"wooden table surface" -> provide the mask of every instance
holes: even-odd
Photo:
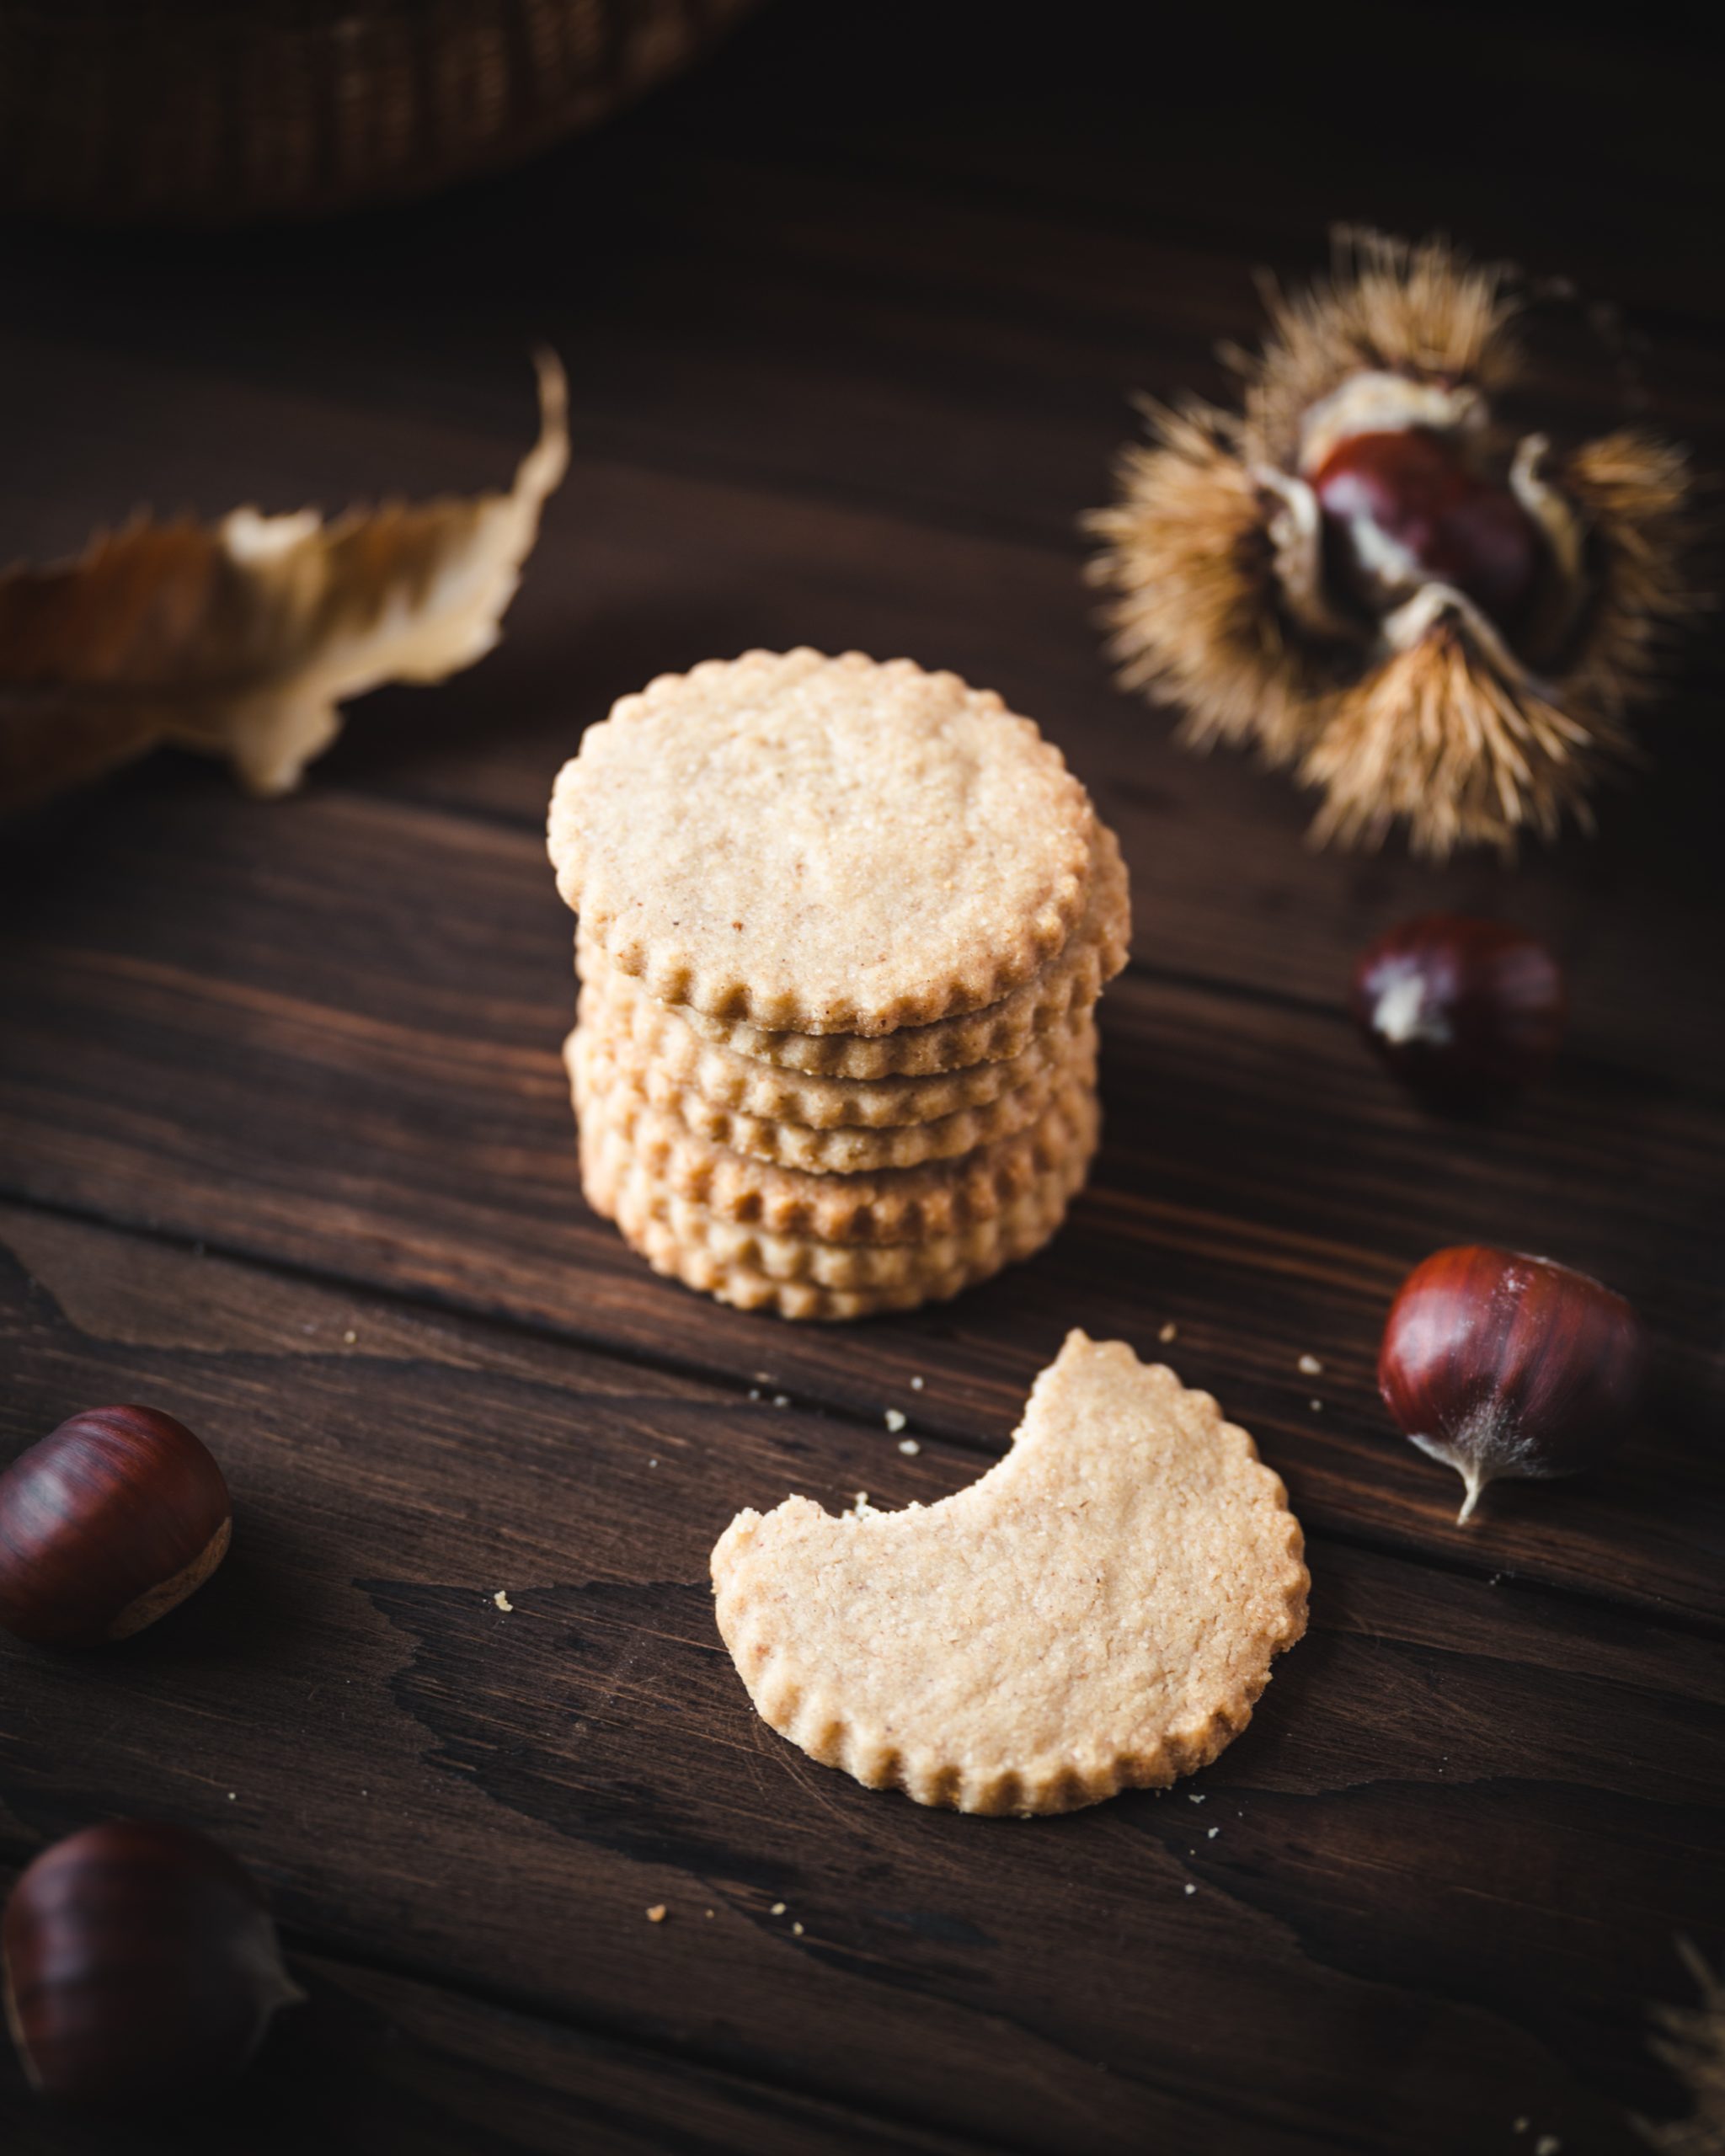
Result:
[[[1418,67],[1388,67],[1370,9],[1147,24],[1123,45],[1081,4],[1017,40],[980,12],[771,7],[702,74],[531,170],[425,207],[310,231],[195,240],[5,232],[3,549],[43,557],[142,501],[210,513],[499,483],[532,430],[529,344],[549,338],[572,376],[574,459],[495,656],[442,688],[374,695],[292,803],[250,803],[211,766],[169,754],[8,832],[0,909],[0,1457],[81,1406],[137,1398],[183,1416],[225,1462],[238,1508],[233,1557],[193,1604],[121,1651],[65,1660],[0,1641],[0,1864],[116,1811],[168,1816],[214,1833],[266,1881],[310,1997],[234,2097],[159,2146],[227,2151],[1178,2152],[1632,2150],[1631,2114],[1680,2108],[1647,2044],[1648,2003],[1690,1993],[1674,1941],[1725,1945],[1725,1477],[1721,1475],[1721,667],[1704,643],[1593,841],[1444,868],[1310,851],[1293,788],[1235,757],[1197,760],[1108,679],[1080,573],[1079,512],[1103,499],[1133,390],[1220,389],[1216,341],[1254,332],[1253,266],[1311,270],[1335,215],[1459,234],[1626,304],[1655,417],[1717,463],[1725,438],[1703,71],[1553,13],[1402,10]],[[1123,835],[1137,889],[1135,960],[1105,1006],[1107,1140],[1092,1187],[1049,1253],[946,1309],[837,1331],[742,1317],[654,1279],[580,1202],[558,1046],[571,1015],[570,937],[542,850],[552,775],[614,696],[707,655],[800,642],[950,665],[1041,719]],[[1150,1349],[1172,1320],[1176,1367],[1254,1431],[1308,1530],[1313,1615],[1249,1732],[1194,1785],[1029,1825],[931,1814],[813,1765],[756,1721],[713,1631],[706,1553],[740,1505],[937,1498],[1000,1454],[1028,1384],[1072,1324]],[[1390,1432],[1372,1374],[1387,1298],[1428,1250],[1472,1239],[1543,1250],[1610,1278],[1648,1315],[1658,1370],[1647,1427],[1608,1473],[1499,1489],[1459,1533],[1456,1484]],[[1390,1086],[1343,1015],[1351,955],[1391,921],[1431,905],[1503,914],[1548,935],[1571,970],[1571,1044],[1550,1084],[1494,1123],[1434,1122]],[[40,2111],[0,2063],[0,2148],[29,2154],[159,2145]],[[1619,386],[1578,344],[1540,382],[1559,430],[1611,419]]]

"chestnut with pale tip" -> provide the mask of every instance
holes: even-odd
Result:
[[[1485,1487],[1498,1478],[1554,1477],[1594,1466],[1626,1433],[1635,1419],[1648,1355],[1642,1322],[1627,1301],[1590,1277],[1546,1258],[1482,1246],[1460,1246],[1435,1252],[1409,1274],[1391,1305],[1377,1369],[1381,1395],[1404,1436],[1461,1476],[1467,1492],[1456,1524],[1469,1520]]]
[[[146,1406],[124,1406],[85,1411],[67,1420],[0,1473],[0,1625],[32,1643],[78,1647],[126,1639],[156,1621],[206,1582],[227,1554],[232,1531],[232,1504],[223,1472],[200,1439],[173,1417]]]
[[[1566,985],[1557,960],[1540,940],[1509,923],[1434,913],[1402,922],[1370,945],[1355,963],[1350,998],[1353,1015],[1368,1042],[1397,1077],[1434,1105],[1476,1110],[1514,1093],[1548,1070],[1561,1044],[1567,1007]]]
[[[178,1826],[124,1819],[89,1828],[44,1850],[19,1878],[0,1924],[0,1962],[8,2024],[31,2084],[45,2097],[72,2105],[136,2109],[174,2105],[208,2093],[239,2073],[255,2052],[276,2010],[304,1997],[287,1974],[263,1893],[239,1862],[201,1833]]]

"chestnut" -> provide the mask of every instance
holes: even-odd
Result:
[[[1551,1064],[1561,1041],[1567,1005],[1564,981],[1556,960],[1543,942],[1507,923],[1435,913],[1402,922],[1372,943],[1355,962],[1350,1001],[1354,1017],[1368,1041],[1398,1078],[1435,1104],[1477,1109],[1535,1080]]]
[[[122,1406],[87,1411],[70,1417],[0,1473],[0,1625],[25,1640],[53,1646],[80,1646],[126,1638],[155,1621],[191,1593],[213,1573],[228,1549],[232,1524],[230,1496],[220,1467],[200,1439],[174,1417],[148,1407]]]
[[[31,2083],[49,2098],[91,2106],[172,2104],[203,2093],[238,2073],[254,2052],[275,2010],[303,1997],[287,1976],[263,1894],[242,1865],[200,1833],[168,1824],[124,1820],[88,1828],[40,1853],[17,1881],[0,1924],[0,1960],[8,2023]]]
[[[1486,1485],[1500,1477],[1551,1477],[1594,1466],[1627,1429],[1637,1409],[1646,1362],[1644,1329],[1630,1304],[1593,1278],[1550,1260],[1482,1246],[1440,1250],[1413,1269],[1395,1297],[1383,1336],[1377,1372],[1381,1395],[1404,1436],[1462,1476],[1466,1492],[1457,1524],[1469,1519]]]
[[[1464,593],[1502,628],[1514,629],[1530,609],[1547,564],[1543,534],[1509,486],[1477,471],[1458,436],[1418,425],[1344,435],[1310,477],[1322,515],[1327,547],[1350,589],[1375,612],[1384,612],[1429,583],[1440,582]]]

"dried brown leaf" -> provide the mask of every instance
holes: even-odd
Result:
[[[489,652],[537,536],[541,510],[567,469],[566,382],[554,355],[537,356],[542,431],[506,492],[352,511],[327,525],[315,510],[270,517],[241,508],[215,526],[143,520],[94,539],[82,558],[45,568],[19,568],[0,575],[0,809],[27,805],[170,741],[224,757],[248,791],[274,796],[295,788],[307,764],[337,737],[344,702],[387,681],[436,682]]]

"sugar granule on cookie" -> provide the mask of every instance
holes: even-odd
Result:
[[[718,1627],[758,1712],[812,1757],[873,1787],[898,1787],[918,1802],[980,1813],[1032,1815],[1071,1810],[1131,1787],[1162,1787],[1210,1763],[1247,1724],[1275,1657],[1304,1633],[1308,1582],[1300,1530],[1279,1479],[1209,1395],[1185,1388],[1166,1366],[1142,1364],[1124,1342],[1096,1343],[1076,1330],[1033,1388],[1010,1454],[978,1481],[932,1506],[884,1513],[871,1507],[837,1518],[798,1496],[766,1515],[741,1512],[716,1545],[711,1561]]]

